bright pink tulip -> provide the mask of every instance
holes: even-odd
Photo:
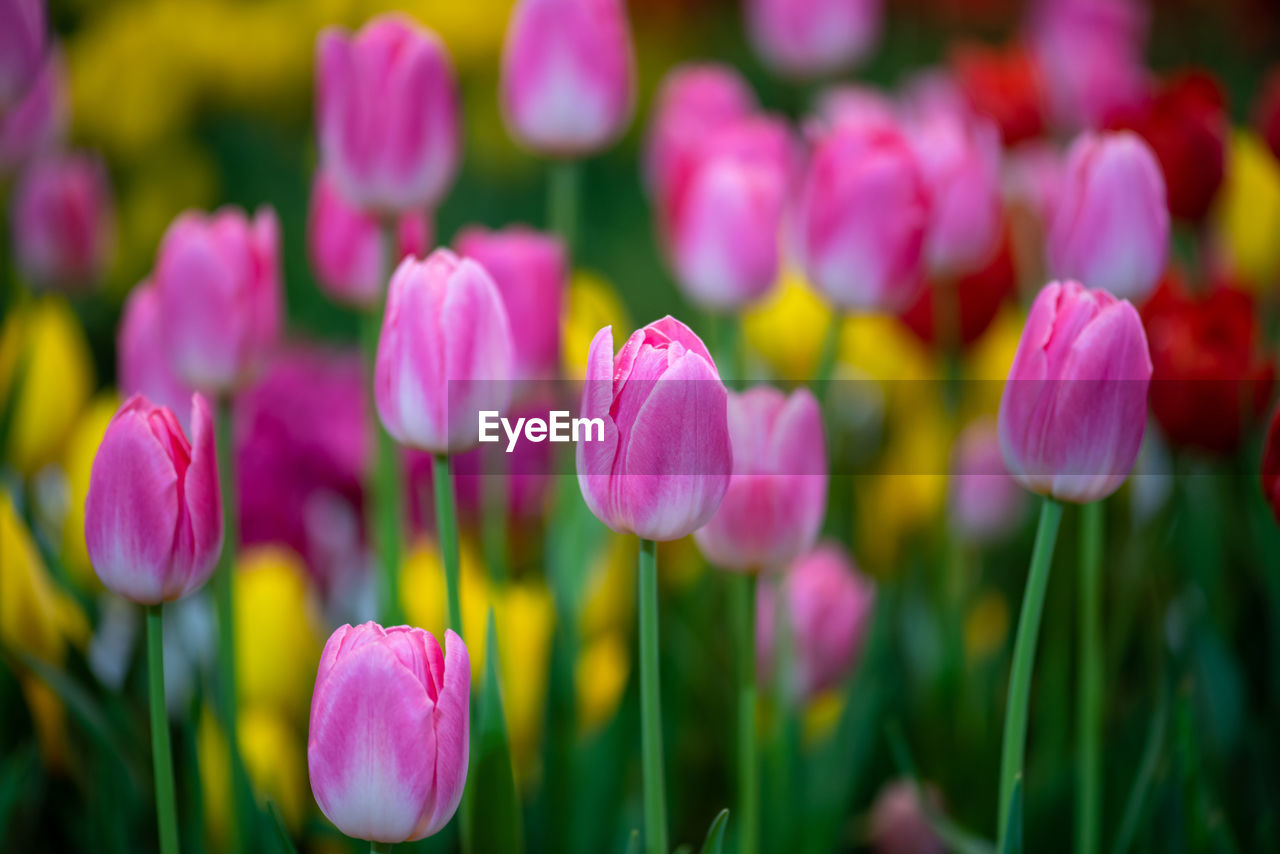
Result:
[[[437,249],[424,261],[406,258],[392,276],[374,371],[377,411],[387,431],[400,443],[434,453],[454,453],[479,444],[478,413],[482,410],[503,410],[509,399],[513,360],[512,332],[499,290],[486,270],[472,259],[460,258],[447,249]]]
[[[378,218],[351,205],[340,194],[331,178],[318,171],[313,182],[307,225],[309,259],[319,284],[334,299],[357,307],[368,308],[382,304],[391,270],[404,256],[423,257],[431,243],[431,224],[424,210],[409,210],[396,218],[394,259],[383,259],[383,239]]]
[[[469,736],[470,666],[466,646],[454,632],[446,631],[443,655],[436,639],[425,630],[403,626],[385,629],[372,621],[359,626],[343,625],[330,636],[320,660],[312,699],[308,737],[308,766],[313,793],[324,815],[349,837],[394,844],[425,838],[440,831],[454,815],[462,796],[468,770]]]
[[[870,818],[870,838],[876,854],[945,854],[946,848],[933,829],[921,801],[921,786],[915,780],[903,779],[885,785],[875,799]],[[931,786],[923,792],[937,811],[940,806],[940,797]]]
[[[694,535],[700,549],[716,567],[743,571],[781,567],[813,547],[826,510],[827,466],[825,439],[820,408],[810,391],[800,388],[789,396],[771,387],[763,386],[728,395],[728,420],[734,467],[729,487],[716,515]]]
[[[532,150],[557,156],[578,156],[600,150],[623,133],[633,114],[635,95],[634,65],[631,36],[623,0],[518,0],[511,13],[503,49],[500,91],[501,108],[508,130],[517,141]]]
[[[971,424],[960,434],[953,449],[949,490],[949,518],[959,535],[967,541],[985,543],[1002,539],[1015,529],[1023,516],[1027,505],[1027,495],[1005,469],[995,419],[982,419]]]
[[[931,207],[927,188],[914,153],[900,134],[880,125],[848,125],[837,127],[817,143],[801,188],[797,214],[798,246],[803,265],[812,283],[837,305],[845,309],[895,311],[907,306],[920,287],[925,243]]]
[[[123,396],[141,395],[158,405],[176,413],[185,430],[192,426],[185,422],[185,408],[189,403],[193,391],[177,377],[164,353],[160,297],[158,290],[151,280],[144,280],[133,289],[126,300],[117,332],[117,383]]]
[[[1069,151],[1059,199],[1051,223],[1048,241],[1049,272],[1056,278],[1075,278],[1091,288],[1102,288],[1121,298],[1141,300],[1152,291],[1166,268],[1170,238],[1170,220],[1163,177],[1158,163],[1148,144],[1130,131],[1096,135],[1088,134],[1077,139]]]
[[[752,113],[758,105],[755,96],[746,80],[732,67],[715,63],[695,63],[677,66],[665,76],[655,97],[645,149],[644,161],[646,183],[655,198],[664,198],[672,184],[678,182],[696,151],[711,133]]]
[[[251,221],[240,209],[224,208],[211,215],[195,212],[182,213],[170,226],[161,243],[153,279],[159,291],[163,331],[169,357],[179,378],[198,390],[224,393],[241,386],[255,375],[278,341],[282,319],[282,300],[279,262],[279,227],[275,213],[269,208],[261,208]]]
[[[568,276],[567,258],[561,241],[555,236],[520,226],[493,231],[479,227],[466,228],[455,240],[458,253],[477,262],[490,274],[500,293],[509,319],[519,321],[511,326],[515,380],[548,379],[558,375],[561,345],[561,317]]]
[[[9,108],[20,100],[37,75],[48,51],[48,34],[44,0],[7,0],[0,4],[0,117],[4,116]]]
[[[836,686],[852,669],[868,633],[874,610],[875,588],[872,581],[860,573],[847,552],[836,543],[824,543],[792,563],[777,580],[764,578],[758,588],[756,623],[757,660],[760,680],[766,682],[773,678],[777,618],[782,615],[791,634],[794,672],[779,675],[787,689],[806,699]],[[781,605],[776,600],[778,586],[783,598]]]
[[[172,411],[134,394],[110,421],[93,462],[85,508],[85,539],[92,565],[105,586],[122,597],[146,605],[179,599],[202,586],[212,573],[222,548],[223,524],[212,417],[204,397],[191,396],[192,441],[188,440]]]
[[[766,62],[778,72],[793,77],[820,77],[847,69],[865,59],[875,47],[881,30],[882,0],[748,0],[746,7],[748,33],[756,50]]]
[[[392,14],[374,18],[356,34],[337,28],[325,29],[317,39],[317,124],[322,166],[348,201],[360,208],[385,215],[436,207],[455,177],[461,155],[461,119],[457,84],[446,47],[436,35],[403,16]]]
[[[1107,497],[1125,481],[1136,459],[1146,423],[1148,385],[1153,371],[1147,341],[1138,313],[1128,301],[1116,299],[1104,290],[1088,290],[1075,281],[1049,283],[1038,295],[1029,313],[1002,397],[999,413],[999,439],[1007,468],[1028,490],[1064,501],[1086,503]]]
[[[603,442],[594,434],[577,444],[577,468],[580,488],[590,510],[613,530],[659,541],[679,539],[703,526],[719,509],[734,466],[727,419],[727,394],[706,346],[687,326],[669,316],[634,332],[614,358],[612,328],[606,326],[595,335],[590,348],[580,416],[603,421]]]
[[[63,135],[67,124],[69,111],[66,94],[66,74],[60,51],[55,49],[48,52],[41,68],[19,99],[9,109],[0,111],[0,173],[9,171],[34,155],[48,148]]]
[[[110,185],[104,166],[95,155],[67,153],[47,155],[32,162],[23,172],[16,191],[14,206],[14,249],[19,266],[33,283],[79,291],[99,280],[109,263],[114,239],[114,223]]]

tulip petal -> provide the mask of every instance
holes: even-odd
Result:
[[[451,630],[445,630],[445,660],[432,671],[436,678],[443,677],[437,702],[432,714],[436,746],[434,811],[415,838],[433,835],[446,825],[458,808],[465,787],[469,760],[469,712],[471,669],[467,650],[460,637]],[[435,655],[439,656],[438,643],[428,635],[430,645],[435,646]]]

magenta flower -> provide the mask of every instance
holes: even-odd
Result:
[[[99,280],[109,264],[114,240],[114,222],[111,191],[106,169],[95,155],[67,153],[47,155],[32,162],[23,172],[16,190],[14,205],[14,249],[19,266],[34,283],[70,290],[81,290]]]
[[[22,98],[38,74],[49,49],[46,13],[44,0],[7,0],[0,4],[0,116],[4,116],[10,108]]]
[[[308,764],[312,791],[322,812],[347,836],[386,843],[398,843],[430,837],[446,825],[457,809],[466,783],[469,749],[470,664],[466,646],[454,632],[446,631],[444,654],[434,636],[421,629],[402,626],[385,629],[373,622],[354,627],[344,624],[329,637],[320,660],[312,699],[308,737]]]
[[[875,46],[880,34],[882,14],[882,0],[748,0],[746,7],[748,33],[756,50],[766,62],[777,71],[791,77],[820,77],[850,68],[865,59]]]
[[[123,396],[141,395],[158,405],[183,414],[193,391],[177,377],[165,355],[159,291],[150,280],[144,280],[131,291],[125,302],[117,333],[117,383]],[[179,415],[185,429],[192,427]]]
[[[28,86],[7,109],[0,110],[0,173],[11,170],[39,152],[48,148],[65,133],[69,112],[66,93],[66,73],[61,52],[52,48],[44,56],[42,65]]]
[[[139,604],[156,604],[181,598],[202,586],[212,573],[222,548],[223,523],[211,411],[202,396],[191,396],[192,441],[188,440],[172,411],[153,405],[140,395],[133,395],[111,420],[93,462],[85,509],[85,540],[91,563],[106,588]]]

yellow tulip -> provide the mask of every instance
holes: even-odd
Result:
[[[630,333],[629,323],[625,309],[616,292],[608,282],[596,274],[578,270],[572,276],[567,297],[563,327],[562,348],[563,361],[569,378],[585,376],[589,346],[596,333],[607,324],[613,326],[616,344],[619,336]]]
[[[585,640],[575,666],[577,690],[577,714],[580,731],[589,733],[611,720],[615,714],[630,675],[631,654],[625,635],[618,631],[607,631]]]
[[[105,392],[94,398],[74,426],[68,440],[64,462],[68,491],[67,511],[62,530],[62,558],[77,583],[84,589],[94,591],[100,590],[101,586],[88,557],[84,534],[84,510],[92,464],[108,424],[118,408],[119,400],[113,392]]]
[[[408,624],[430,631],[439,640],[443,640],[447,619],[447,600],[445,580],[437,544],[430,540],[421,540],[410,549],[400,572],[400,599]],[[460,634],[466,641],[471,664],[473,684],[478,684],[483,673],[484,630],[490,599],[483,565],[477,550],[467,537],[460,539],[460,596],[463,626]]]
[[[87,341],[77,319],[65,300],[55,296],[47,296],[12,312],[0,333],[0,401],[10,401],[13,410],[7,452],[9,458],[20,471],[28,475],[58,458],[64,441],[88,398],[94,385],[93,370]]]
[[[579,633],[585,638],[612,631],[625,630],[630,624],[631,616],[634,612],[635,577],[638,553],[635,537],[610,533],[588,571],[579,611]]]
[[[810,381],[816,372],[821,348],[831,321],[832,311],[809,286],[798,270],[792,269],[784,272],[780,284],[762,304],[747,311],[742,319],[745,338],[751,349],[758,354],[784,379],[795,382]]]
[[[969,381],[966,386],[965,409],[969,418],[996,413],[1021,335],[1025,320],[1021,312],[1012,307],[1006,307],[997,316],[990,327],[974,345],[966,357],[965,374]]]
[[[1280,176],[1280,165],[1262,140],[1253,131],[1239,130],[1233,136],[1228,156],[1226,180],[1220,192],[1216,208],[1217,238],[1226,253],[1229,265],[1239,272],[1247,283],[1260,287],[1271,287],[1280,273]]]

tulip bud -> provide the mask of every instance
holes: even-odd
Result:
[[[10,107],[19,101],[37,75],[48,51],[48,37],[45,4],[44,0],[8,0],[0,5],[0,116],[4,116]]]
[[[969,425],[959,436],[953,449],[949,490],[949,518],[960,536],[968,542],[988,543],[1002,539],[1014,531],[1026,510],[1027,496],[1004,466],[996,424],[993,419],[984,418]]]
[[[503,48],[500,90],[501,107],[509,133],[525,147],[550,155],[579,156],[600,150],[623,133],[633,114],[635,94],[634,65],[630,30],[623,0],[519,0],[512,10]]]
[[[788,129],[782,121],[752,117],[721,130],[690,158],[690,165],[668,189],[668,197],[659,202],[664,228],[678,283],[693,302],[713,310],[733,310],[758,301],[778,280],[781,231],[792,171],[792,148]]]
[[[817,144],[801,188],[797,214],[798,248],[807,275],[818,290],[843,309],[893,311],[903,308],[917,293],[920,283],[924,248],[931,203],[917,160],[900,134],[884,126],[839,126]]]
[[[612,327],[603,327],[591,342],[580,416],[603,423],[602,440],[593,432],[576,446],[579,486],[590,510],[613,530],[659,541],[679,539],[703,526],[716,513],[727,489],[733,465],[727,418],[727,396],[714,362],[702,341],[684,324],[668,316],[635,332],[614,358]]]
[[[1058,203],[1051,222],[1048,243],[1049,270],[1055,278],[1075,278],[1091,288],[1102,288],[1123,299],[1141,299],[1151,291],[1164,271],[1168,255],[1170,227],[1164,181],[1157,162],[1149,146],[1132,132],[1123,131],[1115,133],[1082,135],[1071,145]]]
[[[792,640],[792,673],[778,674],[788,688],[802,698],[810,698],[837,685],[851,670],[865,641],[874,611],[875,589],[872,581],[861,574],[846,551],[836,543],[824,543],[791,564],[777,581],[764,578],[758,587],[756,615],[756,640],[759,677],[763,683],[773,677],[777,619],[783,618]],[[779,605],[775,598],[779,589],[783,600]]]
[[[434,636],[421,629],[402,626],[385,629],[372,621],[359,626],[343,625],[328,638],[320,662],[312,698],[308,739],[308,766],[313,794],[324,815],[348,836],[386,843],[413,841],[435,834],[446,825],[458,807],[466,781],[469,750],[470,663],[466,646],[454,632],[446,631],[444,654]]]
[[[317,128],[322,166],[333,179],[342,196],[357,207],[387,215],[435,207],[445,195],[456,174],[461,154],[460,108],[456,80],[445,45],[432,31],[421,28],[405,16],[393,14],[374,18],[355,35],[338,28],[325,29],[317,39]]]
[[[68,120],[68,109],[66,91],[66,74],[61,53],[56,50],[49,50],[40,68],[28,86],[8,108],[0,110],[0,173],[10,170],[35,154],[47,148],[63,134]]]
[[[1146,336],[1137,312],[1128,301],[1118,300],[1102,289],[1089,291],[1077,282],[1051,282],[1039,294],[1030,310],[999,405],[999,431],[1002,453],[1010,473],[1028,490],[1064,501],[1086,504],[1109,496],[1122,484],[1133,467],[1145,429],[1148,387],[1152,372]]]
[[[19,266],[34,283],[77,291],[92,284],[102,276],[109,261],[113,240],[113,223],[110,188],[106,172],[100,160],[91,155],[55,154],[38,159],[24,170],[16,191],[14,206],[14,248]]]
[[[227,392],[240,386],[257,372],[277,342],[281,325],[282,301],[279,265],[279,227],[275,213],[269,208],[260,209],[251,221],[239,209],[225,208],[211,215],[189,212],[179,216],[164,234],[153,277],[160,296],[162,328],[171,364],[182,381],[202,391]]]
[[[1261,479],[1264,498],[1269,504],[1278,522],[1280,522],[1280,406],[1272,416],[1265,443],[1261,468]]]
[[[409,210],[395,218],[394,257],[391,261],[383,258],[384,249],[380,223],[376,217],[347,203],[329,177],[322,172],[317,172],[313,183],[307,223],[308,248],[311,264],[320,286],[334,299],[363,309],[381,305],[390,271],[404,256],[423,257],[431,241],[431,228],[426,212],[419,210]]]
[[[882,14],[882,0],[749,0],[746,7],[748,33],[757,52],[767,64],[779,73],[792,77],[810,78],[829,75],[849,68],[861,62],[873,50],[880,34]]]
[[[160,296],[158,290],[150,280],[144,280],[135,287],[125,302],[117,334],[117,380],[121,394],[125,396],[141,395],[158,405],[180,414],[191,398],[192,390],[175,375],[168,359],[164,358]],[[191,425],[183,423],[184,429],[189,429]]]
[[[646,142],[644,159],[646,183],[654,197],[664,198],[673,184],[679,181],[695,152],[706,140],[708,134],[747,116],[756,108],[756,97],[748,84],[733,67],[712,63],[696,63],[678,66],[665,76],[656,95]]]
[[[122,406],[108,426],[92,465],[85,511],[85,537],[89,557],[101,582],[116,594],[144,605],[176,600],[203,586],[212,573],[222,549],[223,523],[212,418],[207,402],[199,394],[191,397],[192,441],[188,440],[171,410],[153,405],[140,395],[134,395]]]
[[[873,805],[870,820],[870,835],[875,854],[943,854],[947,849],[932,828],[921,800],[921,786],[913,780],[903,779],[888,784],[882,788]],[[936,809],[940,800],[936,790],[929,788],[923,792]]]
[[[455,240],[458,253],[479,263],[493,279],[501,296],[508,318],[521,321],[511,327],[513,350],[513,380],[525,380],[555,377],[558,373],[560,354],[560,320],[568,274],[567,258],[561,241],[555,236],[516,225],[497,232],[477,227],[465,229]]]
[[[787,396],[776,389],[764,386],[728,395],[728,424],[733,456],[733,474],[723,501],[713,518],[694,535],[700,549],[714,565],[726,569],[745,571],[783,566],[813,547],[826,510],[827,466],[825,439],[820,409],[813,395],[803,387]]]
[[[482,410],[503,410],[509,399],[513,360],[512,332],[499,290],[486,270],[472,259],[460,258],[447,249],[437,249],[424,261],[406,258],[392,276],[374,371],[377,411],[387,431],[400,443],[434,453],[450,453],[470,448],[479,442],[478,413]]]

